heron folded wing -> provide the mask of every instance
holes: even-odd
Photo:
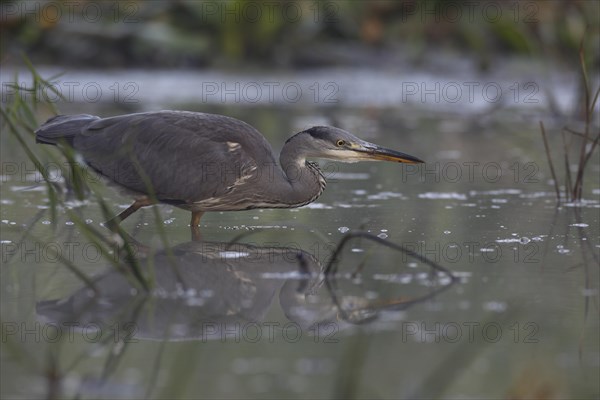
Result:
[[[113,181],[131,190],[154,195],[159,199],[168,199],[172,201],[195,202],[208,198],[218,198],[224,196],[257,169],[258,163],[275,162],[270,146],[261,134],[249,125],[232,118],[209,114],[173,111],[133,114],[97,120],[90,124],[88,128],[74,140],[74,146],[92,167]]]

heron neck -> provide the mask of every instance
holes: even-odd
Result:
[[[289,203],[291,207],[298,207],[310,203],[320,196],[324,189],[326,184],[325,178],[316,164],[306,161],[306,156],[301,152],[289,146],[284,146],[280,155],[280,165],[287,181],[288,185],[281,195],[287,205]]]

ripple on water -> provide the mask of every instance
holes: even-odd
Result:
[[[236,259],[246,257],[248,257],[250,254],[246,252],[228,251],[223,251],[219,253],[219,256],[224,259]]]
[[[367,198],[370,200],[379,200],[398,199],[408,199],[401,194],[403,193],[398,193],[394,192],[384,191],[385,192],[380,192],[376,194],[370,195]]]
[[[519,198],[534,199],[546,197],[555,197],[555,193],[554,192],[550,192],[538,191],[540,192],[524,193],[520,194]]]
[[[471,196],[484,195],[517,195],[522,193],[522,190],[518,189],[499,189],[499,190],[477,191],[473,190],[469,192],[470,197]]]
[[[10,190],[13,192],[27,191],[28,192],[45,192],[46,190],[46,186],[40,184],[39,186],[20,186],[14,185],[16,186],[10,186]]]
[[[558,253],[561,254],[566,254],[570,253],[570,249],[564,248],[564,246],[562,245],[557,245],[556,248]]]
[[[263,279],[285,280],[290,279],[306,279],[306,274],[303,273],[299,271],[289,271],[285,272],[265,272],[260,275]]]
[[[531,238],[523,236],[524,237],[518,237],[502,239],[496,239],[495,241],[498,243],[514,243],[527,244],[531,242],[532,241],[543,241],[542,237],[541,236],[537,236],[533,238]]]
[[[576,202],[566,203],[564,205],[565,207],[578,208],[600,208],[600,204],[598,201],[594,200],[587,200],[583,199],[581,200]]]
[[[333,209],[333,207],[325,204],[323,203],[311,203],[302,207],[302,208],[315,209]]]
[[[446,200],[450,199],[455,200],[465,200],[468,198],[465,194],[453,192],[425,192],[427,193],[422,193],[417,196],[420,198],[425,199],[442,200]]]
[[[506,311],[508,305],[504,302],[496,301],[490,301],[483,304],[483,309],[487,311],[498,312],[502,312]]]
[[[385,274],[375,273],[377,274],[373,274],[372,278],[375,280],[380,280],[384,281],[404,284],[408,284],[412,282],[414,277],[412,274]]]

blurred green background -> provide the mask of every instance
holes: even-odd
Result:
[[[392,65],[400,60],[419,66],[428,54],[446,52],[473,57],[481,69],[494,68],[495,59],[511,55],[547,59],[557,63],[578,63],[577,53],[581,38],[586,37],[587,55],[595,68],[598,64],[600,10],[598,1],[460,1],[456,2],[434,1],[197,1],[193,0],[161,1],[80,1],[6,1],[2,2],[1,57],[3,64],[17,63],[19,51],[27,53],[35,65],[50,64],[98,68],[218,68],[222,69],[297,68],[348,65]]]

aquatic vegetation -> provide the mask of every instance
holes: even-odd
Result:
[[[59,114],[56,105],[43,95],[40,87],[46,87],[61,99],[64,95],[55,89],[54,82],[60,75],[44,78],[38,73],[27,57],[23,55],[23,61],[31,75],[32,83],[29,88],[16,84],[10,86],[16,91],[1,108],[3,126],[17,141],[40,174],[45,185],[49,203],[48,210],[52,227],[56,230],[59,211],[63,211],[86,238],[95,245],[105,259],[111,262],[113,266],[134,280],[145,290],[149,290],[149,283],[139,267],[134,251],[134,246],[129,237],[122,229],[117,229],[114,236],[108,236],[87,223],[68,202],[73,198],[80,202],[91,196],[99,204],[106,220],[110,214],[110,207],[103,198],[97,186],[87,178],[84,164],[78,161],[73,149],[67,146],[58,148],[58,155],[53,148],[50,152],[42,146],[32,147],[35,140],[34,132],[40,122],[35,118],[41,107],[52,114]],[[88,276],[69,260],[62,258],[63,264],[95,292],[97,290]],[[48,160],[61,168],[61,176],[70,178],[58,183],[50,175],[44,160]],[[123,257],[115,257],[111,252],[116,248],[123,253]],[[27,229],[22,240],[31,235]],[[14,76],[14,82],[19,82],[18,76]]]
[[[584,121],[583,131],[565,127],[561,131],[562,140],[563,144],[562,155],[564,163],[564,172],[565,186],[564,197],[567,202],[578,202],[582,201],[584,178],[585,172],[589,162],[598,145],[600,138],[600,131],[595,134],[592,130],[598,126],[594,122],[594,117],[599,114],[595,111],[597,102],[600,94],[600,87],[594,92],[592,92],[584,50],[584,40],[582,40],[579,51],[579,55],[582,85],[584,89],[584,98],[582,114]],[[561,203],[561,191],[559,187],[559,182],[553,162],[546,132],[543,122],[540,120],[540,128],[551,174],[553,179],[557,202]],[[570,167],[570,155],[572,146],[575,148],[577,155],[577,168],[574,179]],[[574,143],[574,139],[580,141]]]

